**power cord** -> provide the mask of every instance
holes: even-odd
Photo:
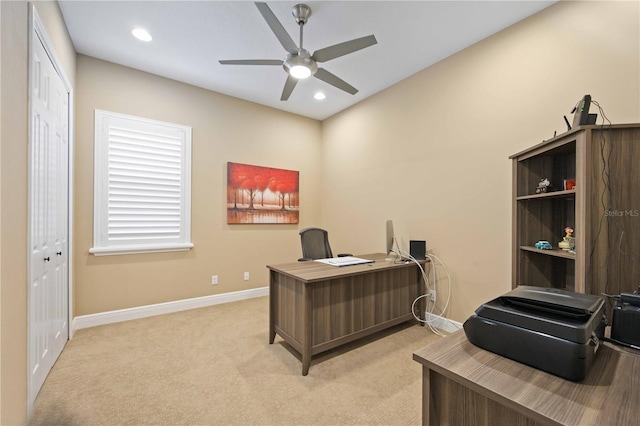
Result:
[[[610,170],[615,170],[622,158],[620,153],[616,150],[606,149],[608,144],[613,143],[612,124],[606,115],[602,106],[593,99],[590,103],[597,107],[602,121],[599,126],[600,134],[599,140],[602,169],[600,173],[603,187],[599,197],[602,210],[597,229],[592,241],[592,246],[590,257],[593,263],[594,254],[598,246],[596,243],[602,232],[603,224],[608,213],[613,207],[613,200],[619,200],[621,186],[611,185]],[[632,242],[637,240],[628,234],[628,230],[622,220],[607,220],[606,242],[609,248],[617,246],[619,264],[615,267],[621,271],[623,259],[628,262],[640,262],[640,253],[637,253]],[[609,274],[604,275],[604,293],[620,293],[622,289],[622,280],[612,284],[609,279]],[[608,270],[614,267],[611,260],[613,250],[607,250],[606,255],[601,261],[603,270]],[[636,209],[633,218],[638,214]],[[607,133],[609,141],[607,141]]]
[[[441,310],[430,298],[430,290],[432,290],[429,278],[421,263],[409,253],[402,251],[394,238],[398,250],[391,250],[397,257],[393,263],[403,263],[407,261],[415,263],[419,268],[425,284],[425,293],[417,297],[413,302],[411,307],[411,311],[415,319],[421,323],[426,324],[433,333],[442,337],[448,336],[434,326],[435,322],[445,320],[457,328],[460,327],[449,319],[445,317],[446,311],[449,305],[451,297],[451,276],[443,261],[433,254],[426,254],[427,258],[433,266],[433,290],[437,293],[437,286],[439,282],[438,275],[438,263],[444,270],[447,277],[447,296],[445,305]],[[416,305],[422,298],[426,299],[426,305],[425,316],[429,314],[430,319],[423,319],[416,315]],[[439,313],[435,313],[436,309]]]
[[[435,302],[431,303],[431,309],[428,309],[428,313],[431,315],[431,319],[426,321],[428,324],[443,320],[447,322],[457,329],[461,328],[458,324],[447,318],[445,316],[450,303],[452,290],[451,281],[451,277],[447,267],[441,259],[435,255],[431,254],[427,254],[427,256],[430,260],[433,266],[434,276],[434,291],[440,281],[438,278],[438,264],[440,265],[446,274],[447,296],[445,305],[441,310]],[[440,312],[437,314],[433,313],[436,309]],[[443,335],[442,333],[438,332],[435,334]],[[430,301],[428,300],[428,306]]]

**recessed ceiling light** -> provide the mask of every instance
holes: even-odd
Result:
[[[326,98],[326,96],[325,94],[321,92],[317,92],[316,94],[315,92],[314,98],[317,100],[322,100]]]
[[[132,32],[133,36],[142,41],[143,41],[147,42],[152,40],[152,38],[150,34],[144,29],[140,28],[136,28],[132,30]]]

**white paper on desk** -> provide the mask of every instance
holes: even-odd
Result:
[[[344,256],[344,257],[321,259],[316,259],[315,261],[330,265],[339,267],[344,266],[354,265],[368,263],[374,263],[374,261],[372,260],[359,258],[351,256]]]

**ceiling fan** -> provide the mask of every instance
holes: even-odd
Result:
[[[272,59],[226,60],[218,60],[221,65],[281,65],[288,74],[281,97],[281,101],[287,101],[299,79],[304,79],[312,76],[353,95],[359,91],[335,75],[317,65],[376,44],[377,40],[373,34],[320,49],[311,54],[303,47],[303,27],[311,14],[311,8],[304,4],[299,4],[293,7],[292,13],[300,29],[300,42],[298,47],[266,3],[260,2],[254,2],[265,20],[288,54],[284,60]]]

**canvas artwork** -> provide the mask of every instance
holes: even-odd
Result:
[[[297,224],[299,220],[299,172],[295,171],[229,162],[227,166],[227,224]]]

